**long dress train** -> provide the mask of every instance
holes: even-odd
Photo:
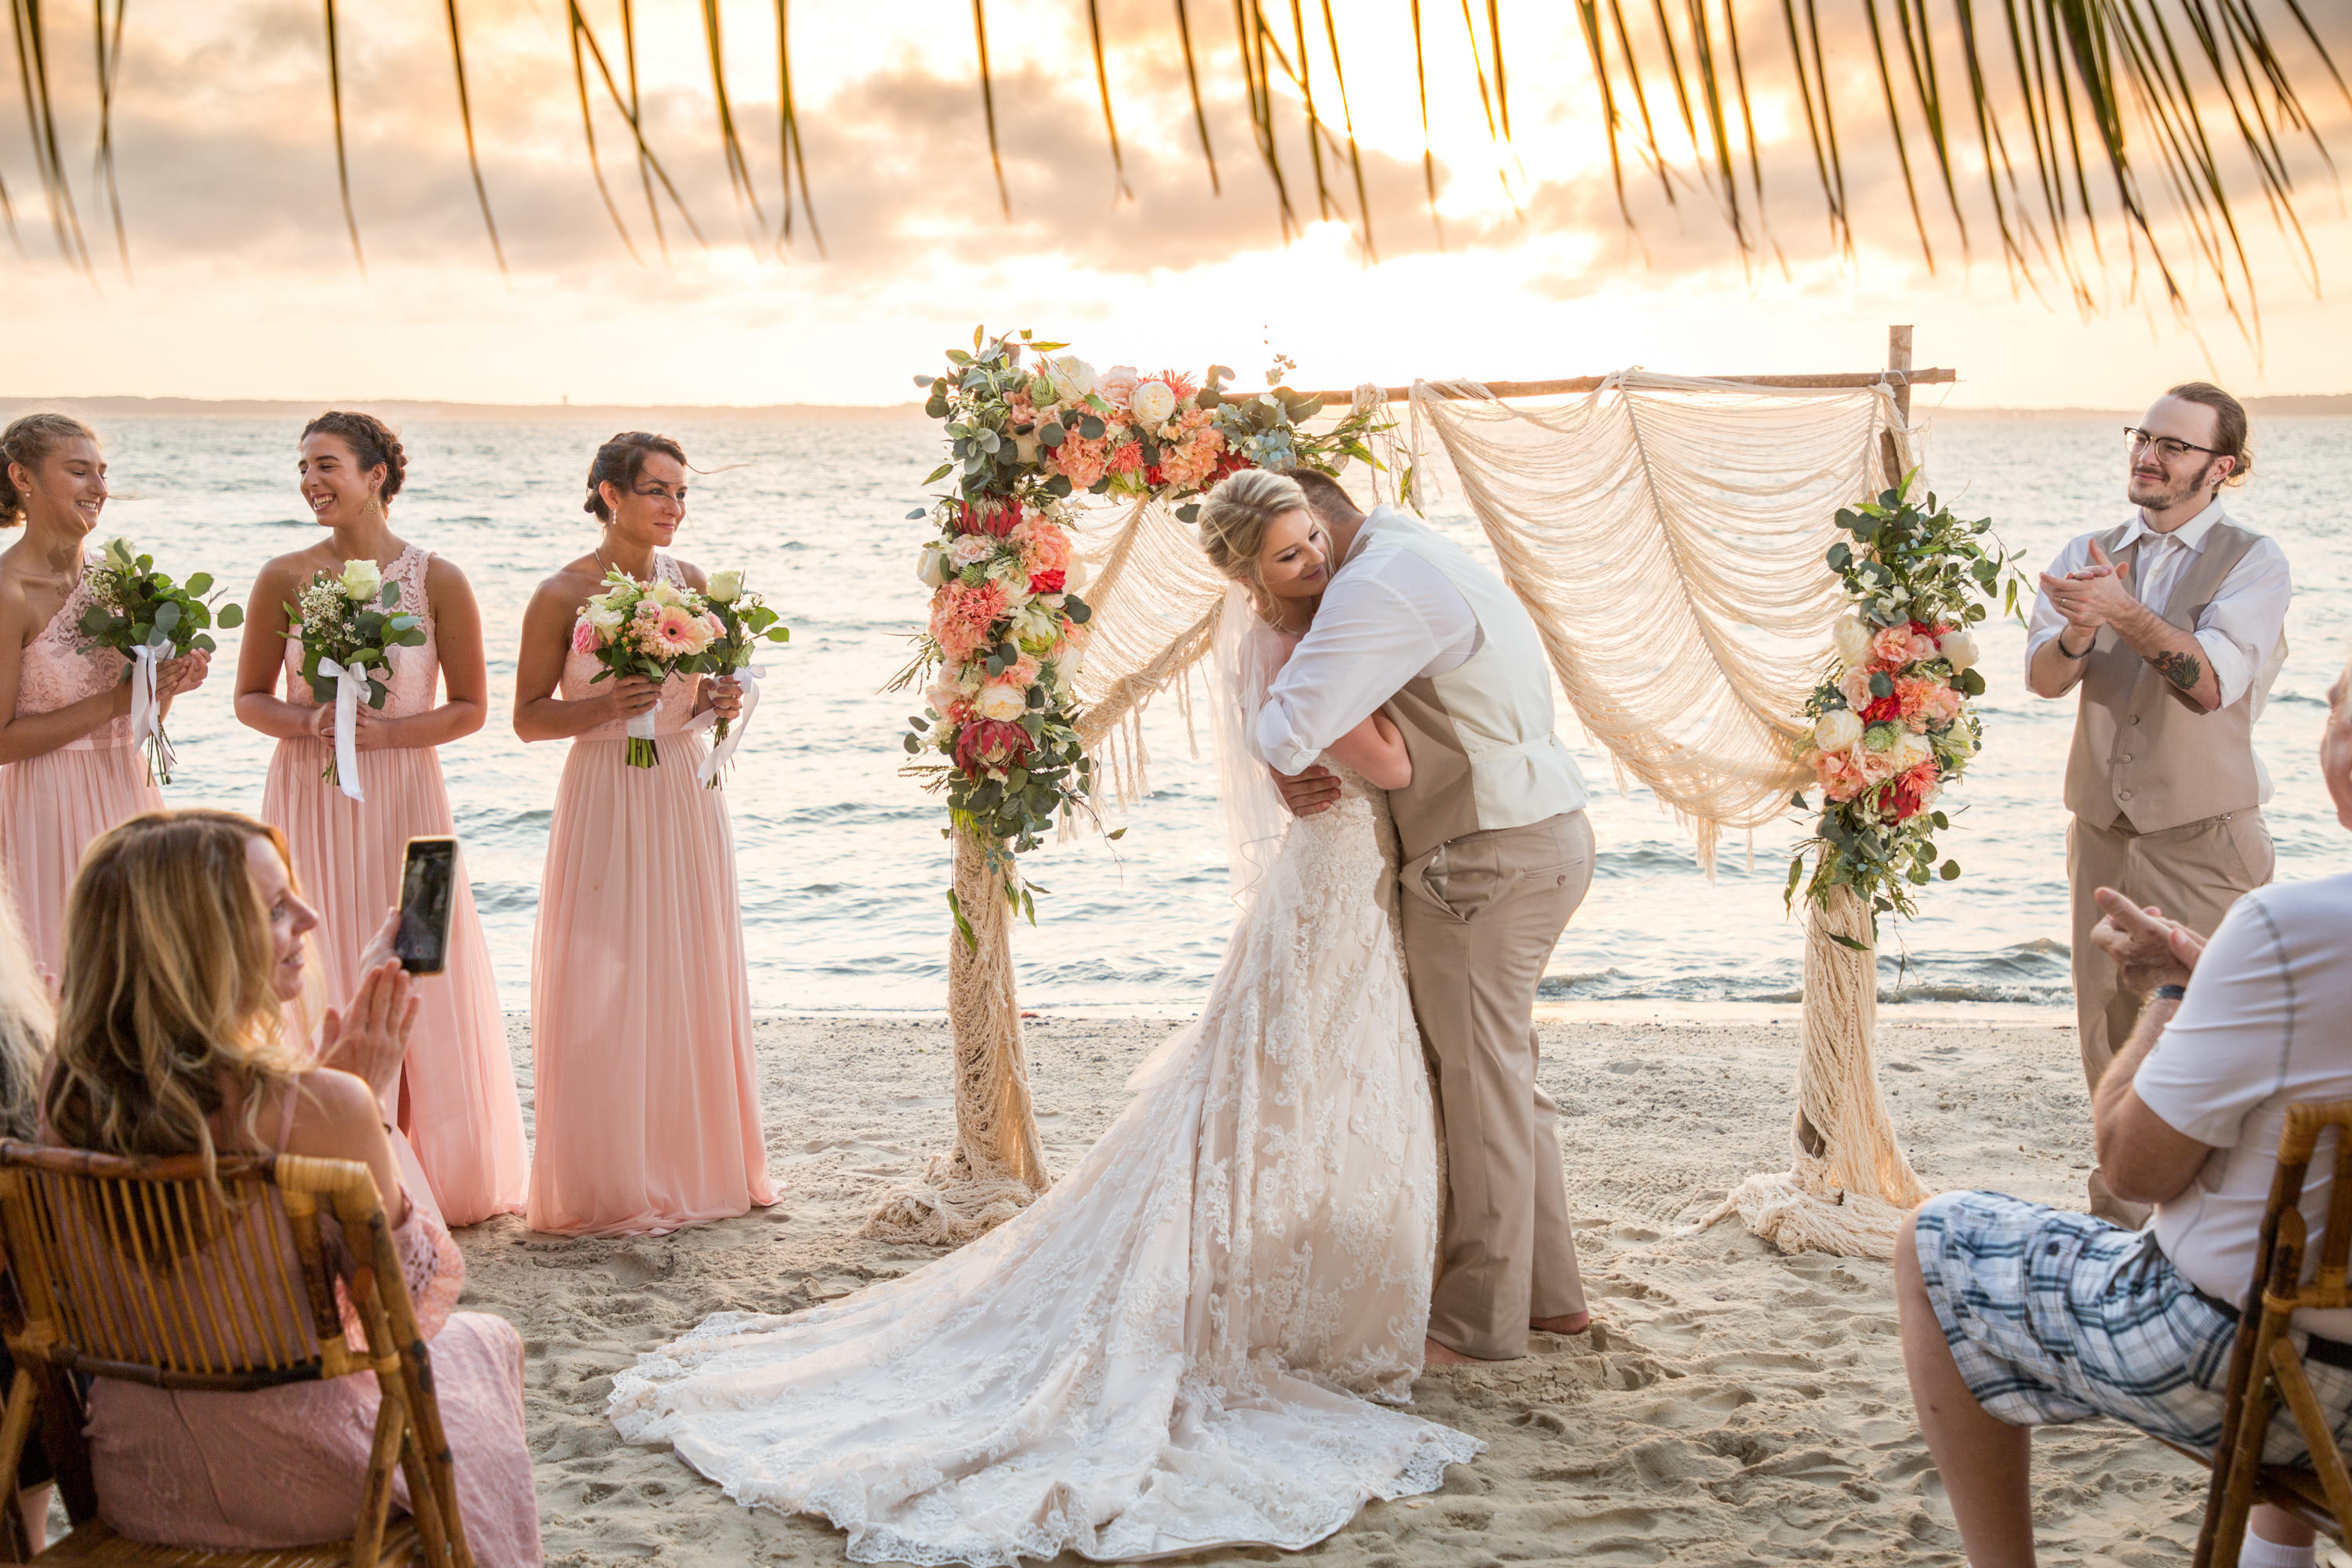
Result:
[[[1073,1549],[1092,1559],[1126,1560],[1252,1542],[1300,1549],[1340,1529],[1367,1500],[1429,1491],[1481,1444],[1401,1411],[1422,1364],[1439,1205],[1433,1105],[1392,930],[1377,899],[1393,851],[1383,807],[1353,780],[1337,807],[1290,826],[1254,905],[1241,917],[1203,1014],[1136,1072],[1134,1100],[1076,1168],[1034,1205],[988,1236],[908,1276],[792,1317],[723,1312],[616,1376],[609,1410],[625,1438],[668,1444],[740,1502],[821,1514],[846,1531],[852,1559],[1006,1565]]]
[[[695,682],[672,676],[656,707],[657,766],[626,766],[625,725],[614,723],[573,739],[558,787],[535,931],[531,992],[536,1143],[527,1223],[535,1230],[582,1236],[654,1234],[736,1215],[775,1201],[766,1166],[731,834],[723,789],[706,789],[695,777],[706,748],[688,729]],[[574,700],[599,694],[593,655],[569,653],[561,692]],[[657,554],[656,572],[682,582],[674,561]]]
[[[524,1207],[528,1161],[519,1100],[489,953],[460,850],[445,973],[420,979],[415,989],[422,1005],[401,1084],[398,1119],[447,1225],[463,1226]],[[455,826],[436,747],[373,751],[356,757],[364,800],[354,802],[323,776],[333,750],[330,742],[306,736],[279,741],[268,769],[260,816],[285,834],[306,896],[321,910],[318,949],[329,997],[338,1004],[356,989],[360,954],[400,897],[406,841],[412,837],[454,834]],[[431,554],[412,544],[386,568],[385,580],[401,585],[401,610],[419,616],[426,640],[421,647],[392,648],[385,717],[404,717],[435,706],[440,679],[435,626],[425,580]],[[288,639],[285,683],[287,700],[307,705],[315,700],[300,673],[301,648]]]
[[[140,747],[131,740],[128,716],[113,720],[59,749],[0,767],[0,858],[32,956],[54,977],[62,978],[64,901],[90,841],[133,816],[164,807],[163,795],[149,778]],[[92,604],[87,571],[58,611],[22,651],[16,715],[20,718],[55,710],[121,684],[126,659],[115,649],[85,644],[79,624]]]

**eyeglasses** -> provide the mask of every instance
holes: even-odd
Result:
[[[2124,432],[2129,451],[2135,454],[2152,443],[2163,460],[2168,463],[2179,460],[2193,451],[2217,457],[2229,456],[2214,448],[2199,446],[2171,437],[2159,437],[2140,427],[2126,426]]]

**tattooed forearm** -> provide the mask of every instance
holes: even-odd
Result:
[[[2201,661],[2193,655],[2168,649],[2161,650],[2150,657],[2149,663],[2176,687],[2185,692],[2193,691],[2201,681],[2204,672]]]

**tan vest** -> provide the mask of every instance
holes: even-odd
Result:
[[[1409,861],[1467,833],[1527,826],[1584,808],[1588,795],[1573,758],[1554,732],[1551,674],[1539,635],[1524,607],[1495,574],[1445,538],[1391,508],[1381,507],[1366,519],[1358,549],[1401,547],[1437,569],[1462,595],[1478,623],[1482,638],[1477,651],[1454,670],[1410,681],[1383,710],[1402,733],[1414,769],[1411,784],[1388,795],[1403,856]]]
[[[2252,685],[2236,701],[2208,714],[2108,627],[2101,628],[2085,660],[2064,790],[2064,805],[2080,819],[2104,828],[2125,817],[2140,833],[2156,832],[2259,805],[2261,784],[2250,738],[2256,691]],[[2219,520],[2209,530],[2200,551],[2182,567],[2159,614],[2174,626],[2190,632],[2228,576],[2262,536]],[[2131,562],[2136,581],[2140,541],[2117,552],[2128,522],[2100,537],[2101,548],[2116,563]]]

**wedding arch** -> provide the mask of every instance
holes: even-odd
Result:
[[[1806,709],[1832,664],[1832,626],[1850,600],[1832,552],[1853,537],[1839,518],[1885,502],[1918,466],[1908,407],[1912,385],[1953,382],[1953,371],[1912,369],[1910,328],[1896,327],[1884,371],[1829,375],[1671,376],[1641,370],[1539,383],[1423,382],[1335,393],[1264,395],[1284,437],[1327,404],[1341,405],[1343,438],[1315,449],[1324,457],[1386,443],[1383,499],[1426,500],[1429,440],[1441,444],[1502,574],[1536,620],[1560,690],[1618,773],[1646,787],[1692,832],[1698,858],[1711,870],[1722,837],[1780,818],[1815,780]],[[1066,721],[1069,790],[1018,807],[1031,829],[1050,804],[1065,834],[1084,824],[1081,795],[1127,804],[1149,788],[1142,713],[1164,691],[1190,710],[1188,674],[1213,645],[1224,585],[1192,542],[1183,485],[1135,484],[1062,490],[1055,510],[1075,546],[1065,589],[1085,582],[1078,657],[1025,673],[1055,685],[1035,731]],[[1875,959],[1870,908],[1847,899],[1809,903],[1803,1040],[1791,1171],[1741,1188],[1743,1217],[1784,1246],[1883,1254],[1893,1232],[1883,1218],[1923,1196],[1895,1142],[1873,1060]],[[1031,1106],[1011,957],[1011,916],[1022,907],[1016,868],[961,826],[957,816],[949,1009],[954,1041],[957,1145],[877,1210],[870,1235],[961,1243],[1006,1218],[1048,1185]],[[960,529],[1032,528],[1033,520],[970,521],[960,498],[942,514],[950,550]],[[994,453],[952,419],[958,468]],[[990,676],[1019,664],[1020,645],[992,648]],[[1101,420],[1067,426],[1101,438]],[[1405,405],[1402,429],[1383,411]]]

